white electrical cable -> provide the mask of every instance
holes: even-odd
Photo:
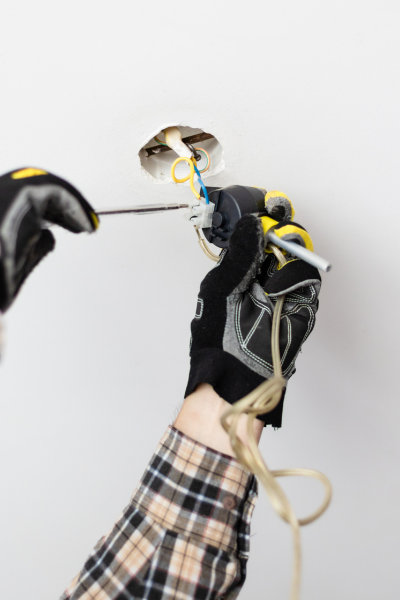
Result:
[[[180,130],[176,127],[169,127],[165,129],[164,128],[165,140],[168,146],[173,150],[181,157],[183,157],[191,159],[192,153],[190,149],[186,146],[182,140],[182,136]]]

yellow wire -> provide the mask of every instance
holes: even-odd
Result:
[[[190,186],[192,191],[197,199],[200,199],[200,194],[196,190],[194,186],[194,177],[195,173],[194,168],[194,163],[197,167],[197,162],[193,159],[185,157],[178,157],[174,162],[171,167],[171,176],[174,182],[179,183],[183,183],[190,180]],[[177,165],[180,161],[184,161],[188,163],[190,167],[190,172],[188,176],[184,178],[178,179],[175,175],[175,169]]]

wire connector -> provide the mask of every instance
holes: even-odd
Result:
[[[215,208],[215,204],[211,202],[207,203],[202,200],[194,200],[189,203],[190,210],[184,214],[184,218],[188,220],[197,227],[202,229],[211,227],[212,223],[212,219]]]

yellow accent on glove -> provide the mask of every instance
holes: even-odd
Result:
[[[93,220],[94,228],[96,231],[99,227],[100,223],[98,216],[92,210],[91,213],[90,213]]]
[[[264,235],[265,236],[269,230],[274,228],[279,223],[273,219],[272,218],[267,216],[260,217],[260,218],[263,229]],[[268,250],[268,245],[265,249],[265,252],[270,253],[273,251],[269,249]]]
[[[262,227],[263,227],[264,235],[266,235],[269,230],[277,225],[278,225],[278,221],[275,220],[270,217],[266,216],[262,216],[261,218],[260,216]]]
[[[309,250],[313,252],[313,243],[311,238],[307,231],[297,226],[297,225],[288,223],[279,228],[274,229],[274,233],[279,237],[288,241],[294,241],[297,236],[301,238],[304,243],[304,247]],[[269,230],[279,225],[279,223],[273,219],[267,216],[263,216],[260,218],[264,233],[265,236]],[[282,249],[282,253],[286,254],[286,251]],[[271,252],[271,250],[266,249],[266,252]]]
[[[307,231],[299,227],[294,224],[288,224],[274,230],[274,233],[279,237],[288,241],[295,241],[295,238],[298,236],[303,240],[305,248],[310,251],[313,251],[313,243],[311,238]]]
[[[49,174],[45,171],[41,169],[33,168],[26,168],[12,173],[11,176],[12,179],[18,179],[27,178],[40,175],[45,175]]]
[[[290,200],[287,195],[280,191],[271,191],[265,194],[265,207],[266,211],[270,214],[270,208],[273,215],[273,208],[271,207],[282,206],[286,212],[284,218],[288,220],[293,220],[295,213],[292,202]],[[284,217],[280,217],[281,219]]]

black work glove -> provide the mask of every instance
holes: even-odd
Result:
[[[280,350],[283,376],[287,381],[295,370],[295,361],[302,345],[313,329],[317,310],[321,280],[318,270],[304,261],[288,256],[289,263],[277,270],[278,262],[274,255],[265,253],[265,241],[260,219],[254,215],[246,215],[238,223],[227,250],[218,265],[208,273],[201,284],[195,317],[192,322],[191,365],[185,397],[194,391],[200,383],[209,383],[222,398],[232,404],[249,393],[265,380],[273,376],[271,349],[271,329],[273,312],[277,298],[282,294],[286,294],[280,325]],[[259,417],[265,424],[281,427],[283,398],[273,411]]]
[[[0,176],[0,311],[4,312],[11,305],[23,282],[32,270],[48,252],[54,248],[55,242],[53,234],[46,227],[46,223],[57,224],[74,233],[94,231],[98,225],[98,219],[91,206],[75,188],[64,180],[41,169],[25,168]]]

